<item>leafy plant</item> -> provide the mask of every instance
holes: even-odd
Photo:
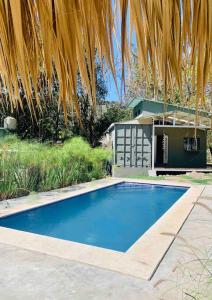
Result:
[[[19,140],[17,137],[11,135],[0,140],[0,200],[27,194],[33,191],[45,191],[63,187],[74,184],[104,177],[106,173],[105,163],[110,156],[110,152],[103,149],[94,149],[90,147],[90,145],[81,138],[74,138],[66,141],[64,145],[56,145],[52,146],[45,144],[40,144],[37,142],[28,142]]]

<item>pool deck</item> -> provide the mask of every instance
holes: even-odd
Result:
[[[123,299],[168,299],[172,300],[183,299],[192,299],[188,295],[193,288],[204,286],[203,290],[206,295],[204,299],[212,299],[207,283],[207,271],[199,257],[204,261],[211,255],[212,243],[211,235],[212,229],[212,215],[208,208],[212,206],[212,185],[200,186],[195,185],[195,189],[202,189],[197,203],[192,209],[190,201],[188,209],[192,210],[175,239],[171,235],[173,227],[168,227],[165,233],[157,232],[157,237],[153,239],[147,255],[152,256],[151,251],[160,250],[160,238],[172,239],[170,246],[149,280],[143,279],[139,276],[131,276],[125,272],[112,271],[110,266],[104,267],[92,265],[82,261],[54,253],[45,253],[28,248],[24,245],[25,239],[15,244],[13,239],[4,236],[4,232],[0,232],[0,264],[1,268],[0,277],[0,299]],[[103,179],[103,180],[82,184],[76,186],[55,191],[37,194],[17,199],[0,202],[0,216],[38,205],[61,198],[71,192],[78,193],[87,189],[93,189],[119,181],[119,179]],[[183,185],[173,182],[169,181],[169,185]],[[91,261],[96,259],[89,254]],[[168,182],[159,181],[160,185]],[[182,210],[178,217],[182,217]],[[149,183],[156,183],[151,180]],[[140,265],[143,270],[143,264]]]

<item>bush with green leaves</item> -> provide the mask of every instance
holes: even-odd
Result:
[[[110,152],[104,149],[98,148],[92,149],[89,144],[79,137],[73,138],[60,145],[53,145],[41,144],[37,142],[32,142],[22,141],[12,135],[4,138],[0,139],[0,200],[25,195],[33,191],[37,192],[60,188],[79,183],[101,178],[106,175],[106,163],[110,156]]]

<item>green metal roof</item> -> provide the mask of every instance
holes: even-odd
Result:
[[[143,98],[139,97],[137,98],[135,98],[129,102],[127,106],[130,108],[133,108],[137,106],[140,102],[144,100]]]
[[[159,113],[164,112],[164,102],[161,100],[156,100],[148,99],[141,97],[136,97],[138,98],[134,98],[128,105],[129,108],[134,108],[141,102],[146,102],[152,105],[152,108],[154,108],[159,111],[155,112],[155,113]],[[180,105],[167,103],[166,106],[166,111],[183,111],[191,114],[195,114],[196,112],[194,108],[183,107],[181,106]],[[201,110],[199,112],[200,117],[201,116],[206,117],[210,117],[211,114],[212,113]],[[160,108],[158,107],[161,106]]]

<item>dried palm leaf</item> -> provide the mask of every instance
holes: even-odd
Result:
[[[149,67],[150,65],[155,87],[162,81],[165,88],[164,94],[166,102],[167,91],[177,85],[182,94],[182,86],[186,81],[185,66],[189,66],[192,70],[193,88],[196,92],[196,110],[205,105],[205,90],[212,76],[212,0],[206,0],[117,0],[113,1],[107,0],[74,0],[0,0],[0,73],[2,82],[9,92],[9,100],[13,107],[21,105],[20,94],[20,81],[27,97],[28,105],[32,113],[35,104],[32,100],[32,86],[35,90],[35,96],[37,93],[39,76],[41,72],[45,75],[47,81],[50,85],[56,70],[60,86],[60,97],[59,104],[63,105],[64,112],[74,108],[79,118],[80,116],[77,98],[77,74],[80,73],[83,85],[89,96],[91,102],[95,107],[96,99],[95,53],[96,48],[101,59],[105,61],[109,66],[115,79],[114,55],[113,44],[114,20],[120,17],[121,29],[122,77],[124,81],[124,64],[129,61],[129,47],[128,36],[130,32],[135,32],[137,45],[137,53],[142,72],[145,71],[147,82],[149,77]],[[119,6],[120,14],[114,8]],[[39,98],[35,97],[38,105],[39,105]]]

